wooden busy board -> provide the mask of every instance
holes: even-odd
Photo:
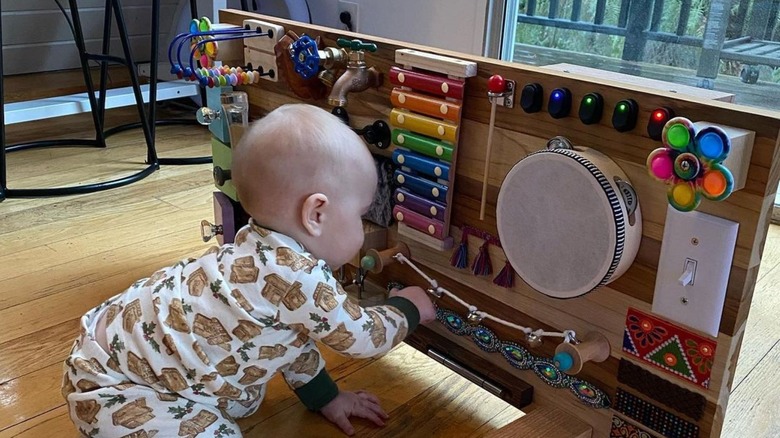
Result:
[[[352,33],[233,10],[220,11],[220,22],[240,25],[246,17],[276,23],[300,35],[321,36],[326,46],[334,46],[338,37],[358,38],[378,44],[376,53],[366,53],[367,64],[386,74],[382,87],[350,95],[347,107],[353,127],[361,127],[380,119],[387,120],[393,107],[391,100],[393,86],[387,79],[398,49],[407,48],[477,62],[478,74],[466,80],[466,94],[460,122],[450,234],[459,243],[461,226],[470,226],[498,235],[495,213],[499,187],[513,165],[528,154],[544,148],[549,138],[565,134],[575,145],[588,146],[608,156],[622,168],[633,184],[641,206],[643,225],[641,245],[634,263],[622,277],[600,289],[576,299],[558,300],[539,294],[518,279],[512,288],[497,287],[490,279],[450,266],[451,253],[390,231],[391,239],[401,239],[410,246],[412,259],[443,286],[488,313],[522,325],[553,330],[573,329],[579,333],[598,332],[606,336],[611,346],[611,357],[602,363],[587,363],[578,377],[605,391],[614,403],[620,390],[636,395],[697,426],[700,437],[719,436],[751,302],[780,173],[779,114],[732,104],[620,84],[570,73],[504,62],[433,48]],[[740,223],[708,389],[670,376],[626,355],[622,350],[628,307],[650,313],[667,209],[666,187],[649,176],[646,166],[647,155],[661,144],[649,138],[645,128],[653,109],[665,106],[694,121],[706,121],[756,132],[745,186],[723,202],[704,201],[697,210]],[[592,436],[609,436],[615,410],[587,407],[565,391],[545,385],[529,371],[519,371],[508,364],[500,354],[483,352],[468,338],[452,335],[439,324],[431,324],[409,343],[420,348],[439,347],[476,372],[507,389],[504,397],[521,406],[527,403],[528,388],[533,388],[533,409],[555,409],[592,427]],[[482,180],[490,106],[487,94],[487,79],[495,73],[522,85],[536,81],[547,91],[564,86],[573,93],[575,105],[570,116],[555,120],[544,110],[528,115],[518,107],[497,109],[490,167],[486,219],[479,220]],[[651,373],[692,393],[703,395],[707,403],[699,420],[669,408],[618,382],[619,360],[626,359]],[[257,118],[281,104],[300,101],[281,80],[240,88],[249,93],[252,117]],[[617,132],[610,123],[611,108],[616,102],[630,97],[640,105],[637,126],[628,132]],[[605,115],[598,124],[586,125],[577,119],[576,102],[588,92],[599,92],[605,100]],[[372,278],[381,284],[390,279],[426,287],[417,274],[404,266],[394,265]],[[517,332],[489,321],[483,323],[504,340],[519,339]],[[547,341],[532,353],[552,357],[557,342]],[[497,246],[489,247],[494,266],[504,262],[504,255]],[[439,305],[464,315],[463,308],[444,298]],[[469,260],[476,255],[480,241],[469,243]],[[371,151],[390,157],[394,148]],[[330,109],[325,100],[310,103]]]

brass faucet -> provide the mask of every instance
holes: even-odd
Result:
[[[373,67],[368,68],[365,59],[365,51],[375,52],[377,48],[375,44],[371,43],[364,43],[359,40],[350,40],[340,37],[337,41],[338,46],[346,50],[348,59],[346,70],[334,83],[330,94],[328,97],[328,103],[333,106],[344,107],[347,103],[347,94],[351,92],[358,92],[363,91],[371,87],[375,88],[381,86],[382,82],[382,74]],[[327,81],[327,76],[321,74],[321,80]]]

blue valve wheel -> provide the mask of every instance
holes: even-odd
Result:
[[[295,72],[305,79],[309,79],[313,77],[318,73],[320,60],[316,41],[306,35],[302,35],[299,39],[292,44],[293,51],[292,56],[295,68]]]

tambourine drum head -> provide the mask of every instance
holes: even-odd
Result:
[[[508,260],[522,279],[537,291],[556,298],[570,298],[582,295],[604,283],[614,269],[615,259],[623,248],[616,248],[617,235],[616,200],[614,190],[611,199],[605,191],[605,176],[596,170],[601,179],[595,176],[592,168],[573,158],[576,154],[564,155],[550,150],[526,156],[512,168],[502,184],[497,203],[497,223],[500,239]]]

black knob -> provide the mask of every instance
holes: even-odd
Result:
[[[223,169],[219,166],[215,166],[213,170],[213,177],[216,185],[220,186],[224,185],[227,181],[231,179],[231,171],[228,169]]]
[[[582,122],[587,125],[598,123],[602,117],[603,111],[603,97],[598,93],[589,93],[584,96],[580,103],[579,112],[579,117]]]
[[[557,119],[565,117],[569,115],[571,107],[572,96],[570,90],[566,88],[557,88],[551,92],[548,103],[548,112],[552,117]]]
[[[613,127],[620,132],[624,132],[632,130],[636,124],[638,112],[638,104],[632,99],[624,99],[617,103],[613,112],[612,121]]]
[[[346,109],[346,108],[340,106],[338,107],[334,107],[331,113],[341,119],[345,124],[349,125],[349,115]]]
[[[529,83],[524,86],[522,92],[521,91],[520,104],[521,108],[527,113],[533,113],[541,110],[543,101],[543,89],[541,85],[537,83]]]

